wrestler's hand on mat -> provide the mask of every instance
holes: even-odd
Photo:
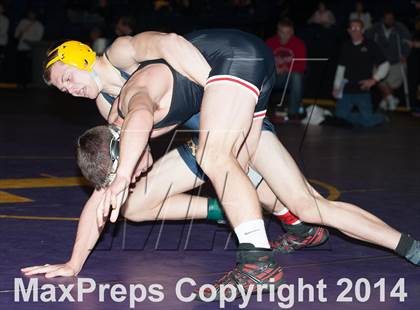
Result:
[[[112,209],[110,217],[110,222],[115,222],[118,218],[119,212],[121,207],[124,203],[128,197],[129,189],[131,178],[125,177],[127,176],[122,176],[117,173],[116,177],[112,182],[107,188],[101,201],[99,204],[97,212],[98,220],[98,225],[102,226],[104,222],[104,218],[107,218],[111,207]]]
[[[23,272],[25,276],[29,276],[41,274],[45,274],[46,279],[47,278],[60,277],[58,276],[67,277],[75,276],[79,273],[68,263],[64,263],[66,264],[61,264],[51,265],[47,264],[39,266],[35,266],[23,268],[22,267],[21,272]]]

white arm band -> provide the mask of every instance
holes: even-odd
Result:
[[[388,61],[386,61],[384,62],[378,66],[373,75],[373,78],[377,81],[379,81],[385,78],[387,75],[389,71],[390,67],[390,65]]]
[[[334,89],[340,89],[343,81],[344,79],[344,75],[346,67],[341,65],[338,65],[335,76],[334,83],[333,85]]]

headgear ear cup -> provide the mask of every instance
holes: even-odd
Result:
[[[66,41],[48,53],[48,58],[56,52],[56,56],[54,57],[45,65],[45,69],[47,69],[55,63],[59,61],[64,63],[75,67],[79,69],[84,70],[91,72],[94,63],[96,59],[96,53],[87,45],[78,41]]]
[[[120,136],[120,132],[117,127],[110,126],[108,127],[112,135],[112,138],[109,145],[109,150],[112,163],[112,166],[111,173],[115,173],[118,166],[119,160],[119,148]]]

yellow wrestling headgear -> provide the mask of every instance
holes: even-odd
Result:
[[[84,70],[91,72],[94,63],[96,58],[96,53],[87,45],[78,41],[71,40],[73,41],[67,41],[52,50],[48,53],[47,57],[52,57],[46,64],[44,69],[47,69],[51,66],[58,61],[60,61],[64,63],[75,67],[79,69]],[[57,55],[54,57],[54,53]]]

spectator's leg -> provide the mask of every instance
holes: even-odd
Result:
[[[367,94],[362,94],[358,95],[359,99],[357,101],[357,106],[359,110],[359,112],[360,118],[359,116],[360,125],[366,127],[370,127],[378,125],[384,122],[385,118],[382,114],[378,113],[374,113],[373,110],[372,101],[370,93],[365,93]]]
[[[417,99],[417,87],[419,83],[420,56],[420,52],[417,48],[411,52],[407,62],[407,76],[409,87],[409,95],[411,110],[415,112],[419,110]]]
[[[16,54],[18,55],[17,60],[17,82],[22,86],[26,86],[26,84],[30,81],[31,71],[31,53],[27,51],[20,51]]]
[[[25,86],[26,86],[32,82],[32,51],[30,51],[26,53],[26,63],[25,82]]]
[[[5,48],[4,46],[0,46],[0,81],[3,81],[4,79],[4,71],[6,71],[2,68],[4,68],[3,63],[4,65],[5,52]]]
[[[276,77],[276,82],[273,88],[274,91],[281,92],[281,97],[284,101],[285,97],[284,95],[283,97],[283,92],[286,92],[285,85],[286,87],[287,74],[277,74]],[[281,101],[278,104],[278,106],[283,106],[285,103]]]
[[[16,77],[16,82],[21,86],[23,83],[23,74],[22,70],[24,70],[24,64],[22,60],[23,56],[23,52],[19,51],[17,51],[16,56],[17,54],[16,61],[16,70],[17,68]]]
[[[383,99],[380,104],[380,107],[385,110],[395,110],[399,102],[399,99],[393,96],[393,92],[400,87],[403,83],[403,79],[402,75],[401,64],[393,64],[390,68],[389,72],[386,78],[383,82],[379,84],[379,88],[380,88],[383,94]]]
[[[288,88],[289,86],[289,113],[288,111],[289,116],[295,116],[299,114],[299,110],[300,110],[303,91],[303,85],[302,80],[303,82],[302,74],[300,73],[294,72],[290,74],[289,83]]]
[[[381,90],[382,94],[384,99],[388,97],[388,96],[392,94],[392,90],[388,84],[387,82],[383,82],[378,85],[380,90]]]
[[[349,94],[343,94],[343,97],[337,101],[335,113],[335,117],[349,121],[349,117],[352,110],[353,105],[352,100],[353,102],[353,95]]]
[[[269,106],[267,115],[271,115],[269,116],[275,118],[279,115],[276,113],[284,111],[285,107],[285,97],[286,99],[285,92],[286,92],[285,85],[287,76],[283,74],[276,74],[276,77],[275,82],[273,88],[273,95]]]

